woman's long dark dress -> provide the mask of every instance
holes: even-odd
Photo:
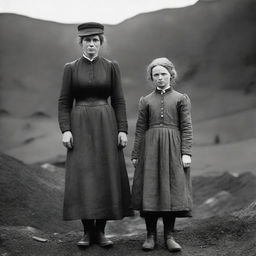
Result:
[[[73,149],[67,151],[64,203],[63,216],[64,220],[85,219],[119,219],[132,214],[130,207],[130,190],[123,152],[118,146],[118,132],[127,132],[127,124],[125,102],[120,81],[120,74],[118,64],[101,57],[97,57],[92,61],[83,57],[73,62],[65,64],[62,89],[59,99],[59,124],[62,132],[68,131],[72,132],[74,144]],[[111,97],[111,105],[108,104],[107,99]]]

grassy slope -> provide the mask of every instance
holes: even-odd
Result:
[[[104,52],[119,60],[122,70],[128,109],[130,142],[125,152],[128,161],[132,147],[138,98],[149,92],[150,88],[145,85],[145,66],[152,57],[166,55],[173,59],[179,71],[180,79],[177,89],[188,93],[192,100],[195,143],[193,158],[194,173],[222,170],[240,171],[244,169],[253,171],[255,151],[253,145],[256,136],[255,125],[255,95],[253,90],[248,94],[247,86],[255,79],[255,46],[254,48],[256,21],[253,13],[255,9],[255,0],[230,0],[226,1],[199,2],[194,6],[180,9],[160,11],[136,16],[116,26],[105,26],[108,37]],[[9,114],[1,115],[0,123],[1,127],[0,150],[12,155],[29,163],[46,161],[64,155],[65,151],[61,144],[61,137],[56,120],[57,100],[63,63],[79,55],[79,50],[75,42],[75,26],[36,20],[20,16],[0,14],[1,41],[0,52],[0,84],[1,90],[0,97],[2,110],[8,110]],[[52,117],[30,117],[39,110]],[[216,134],[219,134],[222,145],[211,145]],[[18,36],[20,44],[15,43]],[[37,33],[31,31],[42,31]]]
[[[179,9],[169,9],[151,13],[138,15],[116,26],[106,26],[106,34],[108,39],[104,47],[103,53],[119,61],[122,72],[129,117],[135,116],[138,97],[148,92],[145,80],[145,67],[152,58],[165,55],[171,58],[177,66],[181,82],[179,86],[181,91],[187,91],[194,101],[194,106],[199,105],[204,98],[207,91],[228,89],[235,90],[247,90],[250,83],[255,83],[255,40],[256,20],[254,15],[255,5],[255,0],[230,0],[207,3],[199,1],[196,5]],[[56,100],[58,96],[63,66],[65,62],[72,60],[80,55],[79,48],[76,44],[75,25],[68,25],[36,20],[14,15],[0,14],[1,43],[0,50],[0,69],[1,107],[18,116],[27,116],[38,110],[44,111],[51,116],[56,116]],[[201,116],[209,117],[209,107],[204,107]],[[212,110],[225,107],[224,102],[220,101]],[[19,45],[15,42],[19,37]],[[203,96],[199,93],[203,89]]]

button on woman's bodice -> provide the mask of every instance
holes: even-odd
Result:
[[[80,61],[76,63],[76,67],[73,77],[73,82],[72,91],[74,98],[78,101],[85,99],[89,97],[94,98],[101,98],[105,99],[109,97],[111,93],[111,65],[102,58],[98,57],[92,61],[82,57]]]
[[[96,57],[92,62],[82,56],[81,58],[65,65],[63,76],[63,80],[62,87],[59,99],[58,110],[58,116],[60,128],[62,132],[71,131],[71,113],[74,100],[80,104],[82,100],[86,104],[94,101],[102,103],[110,97],[112,106],[114,110],[118,128],[118,131],[128,132],[128,127],[126,115],[126,108],[121,83],[120,71],[117,63],[101,57]]]

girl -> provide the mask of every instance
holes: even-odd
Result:
[[[157,221],[159,217],[163,217],[165,243],[169,251],[181,251],[181,246],[174,239],[172,234],[174,227],[176,217],[191,217],[192,203],[190,172],[191,157],[192,137],[191,107],[189,98],[186,94],[182,94],[174,90],[174,86],[177,74],[173,64],[166,58],[157,58],[150,63],[147,69],[148,79],[153,82],[155,89],[152,93],[140,99],[139,106],[139,112],[136,127],[134,146],[132,153],[132,162],[136,168],[134,178],[132,192],[132,203],[135,210],[140,210],[141,216],[145,218],[147,233],[147,237],[141,248],[145,250],[153,250],[156,242],[156,233]]]

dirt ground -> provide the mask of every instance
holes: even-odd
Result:
[[[145,252],[140,249],[145,235],[144,230],[136,234],[110,236],[114,242],[114,246],[109,249],[105,249],[101,248],[97,245],[93,245],[86,249],[81,249],[76,246],[76,242],[81,238],[82,231],[73,231],[66,233],[45,233],[39,230],[29,227],[18,227],[2,226],[0,229],[0,255],[5,256],[55,256],[57,255],[68,256],[72,255],[77,256],[87,255],[94,256],[102,255],[121,256],[149,255],[154,256],[159,255],[163,256],[172,254],[165,249],[162,230],[158,228],[158,244],[155,250],[150,252]],[[174,235],[177,241],[181,244],[183,248],[182,252],[174,253],[175,255],[190,256],[256,256],[256,220],[239,219],[229,216],[224,218],[216,217],[203,220],[194,220],[190,221],[189,225],[175,231]],[[31,238],[35,236],[47,239],[47,242],[40,242]]]

